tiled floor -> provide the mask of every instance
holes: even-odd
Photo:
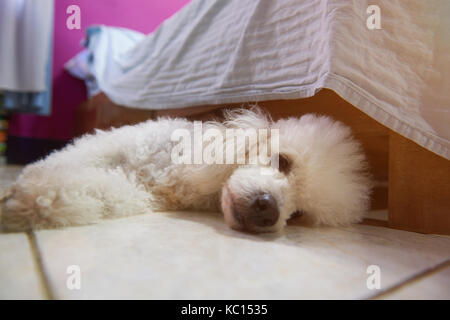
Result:
[[[290,224],[282,234],[249,235],[229,230],[219,214],[193,213],[157,213],[107,221],[97,225],[56,230],[45,230],[32,233],[0,234],[0,298],[73,299],[97,298],[176,299],[297,299],[323,298],[366,299],[370,298],[393,299],[450,299],[450,237],[420,234],[358,224],[348,228],[308,228]],[[380,289],[368,289],[367,280],[375,275],[366,272],[371,264],[380,268]],[[19,170],[0,168],[0,186],[5,186]],[[80,289],[70,287],[79,271]],[[75,266],[75,271],[70,271],[70,266]]]

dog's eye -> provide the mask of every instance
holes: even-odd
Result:
[[[285,173],[285,174],[289,173],[290,170],[292,166],[292,164],[290,160],[287,156],[283,154],[279,154],[278,156],[279,160],[279,171]]]

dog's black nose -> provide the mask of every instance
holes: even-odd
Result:
[[[272,226],[276,224],[279,218],[279,213],[277,203],[275,199],[272,195],[268,194],[260,194],[255,197],[249,209],[247,220],[249,224],[259,227],[267,227]]]

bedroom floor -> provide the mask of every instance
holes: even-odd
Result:
[[[229,230],[219,214],[187,213],[151,213],[150,214],[109,221],[96,225],[69,228],[64,230],[46,230],[29,233],[0,233],[0,299],[114,299],[118,298],[153,299],[402,299],[450,299],[450,237],[420,234],[361,224],[346,228],[309,228],[296,225],[289,225],[283,234],[248,235]],[[20,171],[21,167],[3,166],[0,170],[0,189],[9,184]],[[380,281],[380,289],[368,289],[370,285],[378,274]]]

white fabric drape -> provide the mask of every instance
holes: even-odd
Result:
[[[47,89],[46,73],[48,61],[53,22],[54,0],[0,0],[0,90],[4,90],[26,92],[41,92]]]
[[[178,108],[196,105],[215,104],[276,99],[291,99],[312,96],[321,88],[330,88],[361,110],[383,124],[445,158],[449,158],[450,118],[450,1],[446,0],[396,0],[306,0],[302,1],[294,0],[194,0],[171,18],[163,23],[160,28],[113,59],[106,58],[101,48],[114,40],[109,32],[96,32],[89,40],[89,47],[93,56],[92,72],[98,81],[100,88],[116,103],[132,107],[154,109]],[[369,30],[366,24],[368,5],[378,5],[381,10],[381,29]],[[102,68],[96,68],[96,61],[103,61]]]

